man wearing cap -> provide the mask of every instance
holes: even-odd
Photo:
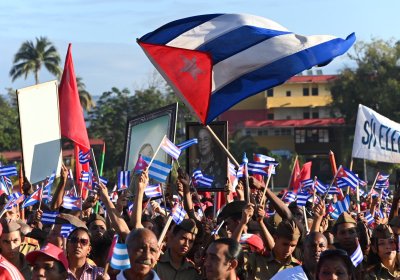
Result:
[[[193,263],[188,259],[186,257],[193,245],[198,230],[195,221],[191,219],[184,219],[181,223],[176,225],[169,231],[167,241],[167,249],[160,258],[155,269],[155,270],[161,279],[173,279],[178,280],[201,279],[199,274],[195,268]]]
[[[31,270],[26,261],[24,255],[20,252],[20,248],[23,238],[22,234],[20,230],[21,226],[17,223],[15,221],[2,219],[1,221],[2,229],[2,234],[0,238],[0,244],[1,254],[19,270],[23,276],[27,279],[31,279],[32,274]]]
[[[49,243],[43,247],[39,250],[28,253],[26,257],[27,262],[31,265],[33,269],[32,278],[34,280],[38,279],[55,280],[67,279],[68,275],[68,261],[65,255],[63,250],[53,244]]]
[[[23,280],[24,278],[21,274],[19,270],[11,263],[0,254],[0,279],[3,280]],[[2,236],[3,228],[1,222],[0,225],[0,237]]]
[[[101,216],[97,214],[91,214],[86,224],[92,237],[93,241],[95,241],[101,239],[105,233],[107,229],[106,223],[105,219]]]

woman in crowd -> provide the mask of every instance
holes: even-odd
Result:
[[[317,265],[316,278],[318,280],[326,280],[330,279],[343,280],[353,280],[355,279],[352,273],[353,269],[353,265],[350,258],[347,254],[345,250],[335,249],[333,250],[327,250],[321,253],[319,261]]]

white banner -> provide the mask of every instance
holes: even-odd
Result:
[[[353,144],[352,157],[384,162],[396,163],[400,163],[400,124],[393,121],[381,115],[369,108],[360,104],[358,111],[354,140]]]
[[[60,128],[58,100],[57,85],[57,81],[53,81],[17,90],[22,143],[23,157],[25,175],[30,183],[34,184],[45,179],[55,171],[59,174],[62,160],[61,141],[61,132]]]

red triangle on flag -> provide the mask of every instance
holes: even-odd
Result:
[[[204,52],[153,44],[138,42],[151,61],[160,73],[180,96],[186,104],[197,116],[204,125],[206,122],[211,94],[212,60],[210,55]]]

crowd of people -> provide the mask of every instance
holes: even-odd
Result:
[[[133,188],[118,192],[117,200],[100,181],[83,203],[80,210],[69,210],[62,207],[65,193],[69,191],[68,169],[63,165],[59,182],[49,203],[41,202],[22,210],[19,203],[8,205],[10,197],[4,194],[0,197],[0,207],[2,215],[0,226],[0,279],[160,279],[164,280],[215,279],[380,279],[400,279],[399,255],[400,219],[398,212],[400,205],[400,192],[397,188],[392,197],[384,201],[381,196],[374,196],[372,192],[357,201],[357,195],[350,193],[350,207],[335,219],[330,216],[332,203],[338,199],[336,195],[321,197],[316,195],[309,199],[305,206],[298,206],[296,201],[286,203],[282,198],[282,193],[276,194],[265,186],[264,182],[252,176],[240,179],[234,189],[228,178],[225,189],[225,205],[220,209],[214,209],[213,198],[193,189],[189,175],[179,168],[176,182],[166,188],[162,200],[148,199],[144,193],[149,181],[148,170],[140,172]],[[130,267],[123,270],[117,270],[110,265],[110,253],[117,234],[119,243],[126,244]],[[171,222],[170,215],[179,204],[186,212],[179,222]],[[32,185],[25,183],[22,187],[26,197],[34,191]],[[54,213],[54,221],[45,223],[48,213]],[[247,184],[248,180],[250,202],[245,197]],[[372,220],[366,217],[366,213],[372,214]],[[101,202],[102,207],[96,207]]]

